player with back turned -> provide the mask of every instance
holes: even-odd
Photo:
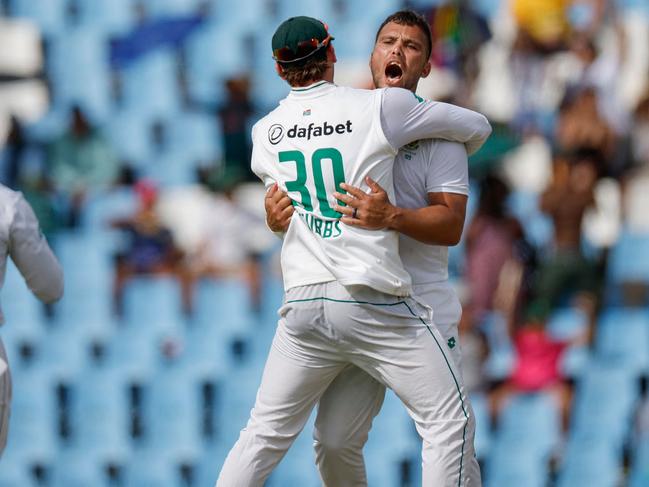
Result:
[[[456,368],[444,339],[432,322],[432,310],[412,295],[411,280],[398,255],[398,234],[390,230],[370,230],[342,224],[334,192],[343,193],[342,183],[367,189],[364,180],[369,176],[393,197],[392,166],[399,147],[423,138],[443,138],[465,143],[470,152],[478,150],[491,131],[488,123],[482,115],[446,104],[422,101],[405,89],[359,90],[333,85],[333,66],[337,58],[325,23],[306,17],[294,17],[281,24],[273,36],[273,51],[279,75],[291,85],[291,92],[274,111],[254,125],[252,168],[269,188],[277,182],[295,203],[295,212],[283,242],[281,261],[286,291],[278,325],[250,420],[226,459],[217,486],[261,486],[302,429],[310,413],[328,385],[351,363],[394,391],[407,407],[424,441],[424,484],[437,486],[465,485],[464,461],[466,428],[469,416]],[[333,132],[325,136],[325,127],[335,127]],[[308,139],[310,123],[314,126]]]

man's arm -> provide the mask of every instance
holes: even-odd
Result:
[[[423,139],[437,138],[465,144],[468,154],[473,154],[482,146],[491,133],[491,127],[485,116],[471,110],[440,102],[425,101],[407,90],[399,88],[384,89],[381,104],[381,123],[385,136],[392,147],[396,150],[409,143]]]
[[[416,209],[402,208],[390,203],[386,192],[371,179],[366,181],[371,192],[367,194],[355,187],[345,187],[349,194],[337,196],[349,205],[338,210],[344,213],[343,222],[369,229],[388,228],[397,231],[426,244],[450,246],[458,244],[463,230],[468,196],[468,164],[466,150],[462,144],[443,141],[436,141],[426,146],[428,150],[421,148],[420,156],[427,159],[421,168],[417,166],[418,177],[422,178],[428,199],[428,206]],[[395,166],[395,172],[406,170],[409,166]],[[400,159],[397,164],[408,164],[405,160]],[[350,218],[353,214],[356,207],[356,218]]]
[[[347,224],[371,230],[386,228],[394,230],[426,244],[451,246],[457,244],[461,237],[465,219],[467,199],[467,195],[443,192],[435,193],[428,193],[429,206],[417,209],[401,208],[391,204],[384,189],[369,177],[365,180],[372,192],[368,194],[357,188],[346,184],[340,185],[348,194],[334,193],[335,198],[345,202],[347,206],[336,206],[335,210],[343,213],[342,221]],[[351,217],[356,208],[356,218]]]
[[[37,219],[32,209],[22,196],[17,200],[15,217],[10,230],[10,242],[9,253],[13,261],[25,280],[31,291],[43,302],[50,303],[57,301],[63,294],[63,273],[58,261],[52,252],[40,229]]]

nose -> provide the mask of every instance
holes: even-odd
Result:
[[[394,54],[400,56],[403,54],[403,46],[401,41],[397,40],[392,46],[392,54]]]

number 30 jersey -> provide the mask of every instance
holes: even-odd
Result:
[[[334,210],[336,203],[333,191],[344,192],[339,186],[343,182],[370,191],[363,179],[368,175],[385,189],[393,202],[394,192],[392,172],[395,154],[402,145],[424,138],[441,138],[466,143],[468,151],[476,151],[490,133],[489,124],[482,115],[450,105],[423,101],[408,91],[396,88],[376,90],[364,90],[341,87],[323,81],[308,87],[293,89],[275,110],[254,125],[252,168],[268,187],[277,182],[293,201],[295,212],[284,239],[281,260],[285,290],[297,286],[337,280],[344,285],[365,285],[388,294],[403,296],[411,293],[411,279],[400,260],[398,234],[390,230],[366,230],[343,224],[340,213]]]

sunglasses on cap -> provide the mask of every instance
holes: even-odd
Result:
[[[277,62],[284,63],[291,63],[303,60],[309,57],[322,48],[328,46],[333,38],[331,34],[328,34],[326,38],[321,41],[315,38],[312,38],[298,43],[296,51],[287,46],[273,50],[273,57]],[[324,24],[326,30],[328,31],[328,25]]]

